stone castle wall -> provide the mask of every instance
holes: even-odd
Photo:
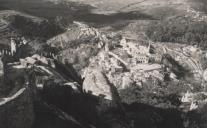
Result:
[[[33,103],[30,89],[29,88],[25,88],[25,90],[20,93],[19,91],[15,94],[7,98],[11,98],[12,99],[5,103],[0,98],[0,128],[31,128],[33,123],[34,116],[33,109]],[[20,94],[17,94],[18,93]]]

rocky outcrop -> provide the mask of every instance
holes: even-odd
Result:
[[[106,79],[102,73],[100,69],[96,68],[95,68],[91,70],[87,70],[90,72],[88,72],[86,77],[83,83],[83,90],[85,90],[87,92],[91,93],[96,96],[102,95],[106,97],[104,98],[111,100],[112,98],[112,94],[110,90],[110,86],[108,84]]]

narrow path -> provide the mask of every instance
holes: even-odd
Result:
[[[0,106],[5,104],[15,99],[20,95],[27,89],[25,88],[23,88],[21,89],[13,95],[10,97],[0,99],[1,100],[3,100],[0,102]]]

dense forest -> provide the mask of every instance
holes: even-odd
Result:
[[[147,36],[152,40],[158,42],[167,42],[180,43],[192,45],[197,45],[202,48],[206,48],[207,46],[207,23],[203,21],[197,21],[195,22],[187,18],[182,18],[171,19],[160,21],[155,21],[151,22],[146,32]]]
[[[64,30],[62,29],[56,24],[52,21],[49,21],[45,20],[39,23],[34,22],[30,19],[26,18],[22,16],[18,16],[18,15],[14,17],[11,18],[14,18],[10,20],[12,21],[11,27],[17,30],[21,35],[25,35],[26,37],[33,38],[40,37],[38,38],[48,39],[60,33],[64,32]]]

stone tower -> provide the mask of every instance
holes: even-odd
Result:
[[[14,39],[12,37],[11,39],[11,43],[10,41],[11,45],[11,54],[13,57],[14,53],[16,53],[16,44]]]

